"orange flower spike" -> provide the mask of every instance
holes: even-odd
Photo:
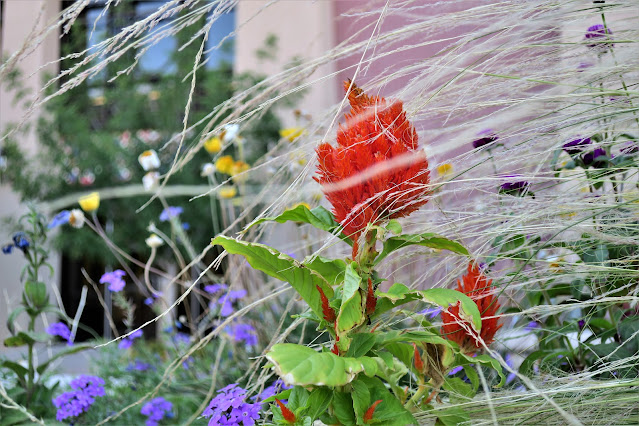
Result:
[[[356,242],[368,224],[377,224],[382,221],[406,216],[415,211],[427,202],[429,178],[428,162],[424,151],[418,149],[417,132],[407,119],[401,101],[386,102],[385,98],[367,95],[348,80],[344,85],[351,108],[346,117],[346,125],[340,125],[337,134],[337,148],[326,142],[316,148],[319,165],[316,180],[322,187],[327,199],[332,205],[335,218],[344,228],[344,233]],[[353,256],[358,252],[354,245]]]
[[[330,323],[335,322],[336,318],[336,314],[334,309],[329,305],[328,299],[323,291],[318,284],[316,287],[320,294],[322,305],[322,309],[323,315],[325,320]]]
[[[416,369],[421,373],[423,373],[425,368],[424,363],[421,357],[416,344],[414,343],[413,342],[414,350],[414,364]]]
[[[377,400],[368,408],[363,417],[363,422],[366,424],[372,421],[373,415],[376,408],[382,401],[383,400]]]
[[[296,418],[294,414],[291,410],[287,408],[285,404],[282,403],[279,399],[275,399],[275,400],[279,407],[286,422],[290,424],[294,424],[296,420]]]
[[[373,314],[375,311],[377,300],[376,296],[374,294],[374,290],[372,282],[372,281],[369,277],[368,282],[368,287],[366,303],[366,314],[369,315]]]
[[[471,262],[468,266],[467,274],[462,277],[458,282],[457,290],[469,296],[478,306],[482,319],[482,327],[478,337],[472,330],[471,324],[461,319],[459,305],[452,306],[442,312],[442,334],[448,339],[458,343],[463,352],[472,353],[481,348],[481,339],[487,345],[491,344],[497,331],[502,326],[499,322],[499,318],[496,314],[500,306],[497,298],[493,293],[492,280],[487,279],[478,266]],[[463,327],[458,323],[462,323]]]
[[[332,349],[331,350],[332,353],[338,356],[339,356],[339,349],[337,345],[338,344],[334,344]]]

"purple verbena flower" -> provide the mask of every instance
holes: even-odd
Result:
[[[121,278],[127,274],[122,270],[118,269],[104,274],[103,274],[99,281],[102,284],[108,283],[109,285],[108,289],[114,292],[118,292],[122,290],[125,285],[125,281]]]
[[[134,370],[139,371],[156,370],[155,366],[151,365],[153,364],[148,363],[136,358],[134,362],[135,363],[129,363],[129,364],[126,369],[126,371],[132,371]]]
[[[220,390],[215,398],[212,399],[209,405],[202,414],[209,419],[209,425],[223,424],[224,425],[239,425],[250,426],[255,424],[255,420],[260,418],[259,413],[261,406],[259,402],[253,403],[246,403],[247,391],[241,388],[236,384],[232,384]]]
[[[566,143],[562,147],[565,152],[572,156],[576,155],[581,153],[587,145],[591,144],[591,138],[580,138],[573,140]]]
[[[53,404],[58,410],[56,414],[56,420],[61,421],[72,417],[76,417],[87,411],[94,402],[96,397],[106,396],[103,386],[104,382],[101,378],[93,376],[80,376],[72,381],[70,385],[73,391],[64,393],[53,399]]]
[[[286,385],[279,377],[274,383],[267,387],[265,387],[263,391],[254,398],[257,401],[262,401],[271,397],[272,396],[276,395],[284,390],[291,389],[293,386]]]
[[[169,220],[174,217],[176,217],[183,213],[183,207],[178,207],[170,206],[165,209],[162,212],[159,217],[160,221],[164,222]]]
[[[580,330],[584,330],[583,329],[585,326],[585,319],[584,321],[583,319],[578,321],[578,326]]]
[[[597,25],[590,26],[585,34],[585,39],[594,42],[588,45],[589,48],[598,48],[606,50],[615,46],[610,40],[611,40],[612,31],[608,28],[601,24],[595,24]]]
[[[131,347],[135,339],[141,337],[143,334],[142,330],[137,330],[128,336],[119,341],[118,348],[121,349],[127,349]]]
[[[105,391],[103,387],[105,383],[103,379],[96,376],[82,375],[70,382],[70,386],[72,389],[82,391],[87,395],[91,397],[105,396]]]
[[[450,376],[454,375],[461,371],[463,368],[463,366],[457,366],[450,370],[448,374]]]
[[[48,229],[52,229],[57,227],[68,223],[69,222],[70,212],[67,210],[63,210],[56,215],[47,226]]]
[[[149,418],[146,421],[146,426],[154,426],[158,425],[158,422],[165,418],[171,418],[175,415],[172,412],[173,404],[169,401],[162,397],[158,397],[144,404],[140,412]]]
[[[231,334],[235,342],[245,342],[246,345],[250,346],[257,345],[258,339],[256,331],[254,327],[249,324],[237,323],[239,324],[234,324],[231,328]]]
[[[499,139],[497,135],[491,129],[486,129],[477,134],[482,137],[473,141],[473,146],[475,149],[492,144]]]
[[[425,315],[423,316],[428,316],[429,319],[432,319],[439,315],[442,309],[443,308],[436,307],[438,308],[428,308],[418,312],[418,314]]]
[[[210,294],[214,294],[220,291],[222,291],[228,289],[228,287],[226,284],[216,283],[217,284],[212,284],[204,286],[204,291]]]
[[[503,177],[510,178],[515,178],[515,180],[509,182],[503,183],[500,187],[500,192],[512,195],[522,195],[526,193],[530,185],[529,182],[522,180],[518,180],[516,178],[520,178],[520,175],[509,175]]]
[[[66,324],[61,322],[50,324],[46,331],[49,334],[53,336],[58,336],[68,341],[68,345],[72,345],[71,334],[70,330]]]

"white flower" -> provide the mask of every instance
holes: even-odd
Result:
[[[204,163],[202,167],[201,172],[201,176],[204,177],[210,176],[214,174],[216,170],[214,164],[210,163]]]
[[[159,247],[164,244],[163,240],[158,236],[155,234],[151,234],[145,241],[148,247],[155,248]]]
[[[229,124],[225,126],[224,127],[221,134],[222,140],[225,142],[230,142],[234,140],[235,139],[239,132],[239,125],[237,124]]]
[[[155,172],[150,172],[144,175],[142,179],[142,183],[145,190],[148,191],[153,191],[158,188],[160,176],[159,173],[154,171]]]
[[[83,211],[79,209],[73,209],[70,211],[69,218],[69,222],[68,222],[71,226],[75,228],[82,228],[85,222],[85,217]]]
[[[155,150],[147,150],[142,153],[138,158],[139,163],[145,171],[153,170],[160,167],[160,161],[158,156]]]

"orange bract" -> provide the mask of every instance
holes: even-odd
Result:
[[[488,346],[494,339],[495,334],[501,326],[496,313],[500,306],[496,297],[493,293],[492,280],[488,280],[482,273],[478,266],[471,262],[468,266],[468,272],[458,282],[457,290],[469,296],[478,306],[482,319],[482,326],[479,336]],[[442,312],[442,334],[448,339],[457,343],[464,352],[470,353],[474,352],[482,346],[469,322],[461,319],[459,305],[455,305]],[[463,328],[459,323],[464,324]]]
[[[337,221],[343,225],[344,233],[356,241],[368,223],[375,224],[385,220],[407,216],[427,202],[429,175],[427,158],[423,150],[418,149],[417,132],[407,119],[401,101],[387,102],[384,98],[367,95],[348,80],[344,84],[352,110],[346,116],[346,126],[340,125],[337,135],[338,146],[334,147],[328,143],[321,144],[317,149],[319,165],[316,179],[322,186],[322,190],[331,204]]]

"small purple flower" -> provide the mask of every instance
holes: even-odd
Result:
[[[241,388],[236,384],[232,384],[220,390],[215,398],[212,399],[209,405],[202,414],[209,419],[209,425],[221,424],[228,425],[239,425],[240,423],[246,426],[254,425],[256,420],[260,418],[261,405],[259,402],[253,403],[246,403],[247,391]]]
[[[48,229],[52,229],[57,227],[68,223],[69,222],[70,212],[67,210],[63,210],[56,215],[47,226]]]
[[[573,140],[566,143],[562,147],[565,152],[572,156],[579,154],[583,151],[586,146],[591,144],[591,138],[580,138]]]
[[[473,146],[475,149],[489,145],[493,143],[499,139],[497,135],[493,131],[492,129],[486,129],[477,134],[482,137],[473,141]]]
[[[73,344],[71,338],[71,332],[66,324],[61,322],[50,324],[46,331],[49,334],[53,336],[58,336],[63,339],[67,340],[69,346]]]
[[[533,330],[534,329],[539,328],[542,326],[536,321],[532,321],[528,323],[525,328],[529,330]]]
[[[579,330],[583,330],[583,329],[585,326],[585,320],[581,319],[583,320],[579,320],[578,323]]]
[[[18,232],[14,234],[12,238],[14,246],[20,249],[21,249],[25,254],[28,248],[29,248],[30,244],[25,233],[23,232]]]
[[[178,344],[189,345],[191,342],[191,338],[189,334],[183,333],[181,332],[177,332],[172,338],[175,343]]]
[[[229,289],[228,288],[228,286],[224,284],[218,283],[214,284],[204,286],[204,291],[210,294],[214,294],[221,291]]]
[[[174,415],[172,412],[173,404],[162,397],[158,397],[144,404],[140,412],[144,415],[148,417],[146,422],[146,426],[154,426],[158,425],[158,422],[162,420],[166,417],[171,419]]]
[[[442,310],[443,309],[438,307],[436,308],[428,308],[418,312],[418,314],[426,316],[430,319],[432,319],[439,315]]]
[[[156,369],[152,364],[148,363],[145,362],[139,359],[135,359],[134,363],[131,363],[127,366],[126,371],[144,371],[151,370],[155,371]]]
[[[463,370],[463,366],[458,366],[456,367],[455,367],[449,371],[448,375],[451,376],[456,374],[462,370]]]
[[[137,330],[133,332],[133,333],[126,337],[121,340],[118,344],[118,348],[121,349],[127,349],[131,347],[135,339],[141,337],[143,334],[142,330]]]
[[[234,325],[230,328],[230,332],[235,342],[244,342],[248,346],[253,346],[258,344],[258,339],[256,331],[254,327],[248,324],[239,323]]]
[[[284,390],[291,389],[293,386],[286,385],[279,377],[274,383],[269,386],[264,388],[264,389],[261,393],[254,397],[254,400],[258,401],[262,401],[271,397],[272,396],[276,395]]]
[[[72,389],[82,391],[87,395],[91,397],[105,396],[104,384],[106,384],[102,378],[96,376],[82,375],[70,382],[70,386]]]
[[[514,367],[513,358],[511,354],[507,353],[505,357],[506,364],[512,369],[516,369]],[[506,380],[506,384],[510,384],[516,378],[516,374],[514,373],[509,373]]]
[[[530,185],[529,182],[522,180],[513,180],[505,183],[500,186],[500,192],[502,192],[511,195],[522,195],[526,193]],[[520,178],[520,175],[509,175],[503,177],[510,178]]]
[[[14,246],[14,245],[10,243],[3,246],[2,245],[2,250],[3,254],[11,254],[13,250]]]
[[[152,305],[154,301],[155,300],[151,297],[147,297],[149,298],[144,299],[143,303],[148,306]]]
[[[583,155],[582,160],[585,166],[589,167],[591,166],[595,168],[602,168],[606,167],[607,163],[608,163],[609,159],[604,148],[598,147],[592,151]]]
[[[595,24],[597,25],[590,26],[585,34],[585,39],[594,42],[588,45],[589,48],[601,48],[605,50],[614,47],[614,44],[610,41],[611,39],[612,32],[609,28],[605,28],[603,24]]]
[[[159,217],[160,221],[164,222],[170,220],[170,219],[178,216],[183,213],[183,207],[178,207],[170,206],[163,210]]]
[[[117,269],[117,270],[103,274],[99,281],[102,284],[108,283],[109,285],[108,289],[114,292],[118,292],[122,290],[125,285],[125,281],[121,278],[127,274],[123,270]]]
[[[72,417],[76,417],[87,411],[94,402],[96,397],[105,396],[104,382],[101,378],[94,376],[80,376],[72,381],[70,385],[73,391],[64,393],[53,399],[52,401],[54,405],[58,410],[56,414],[56,420],[61,421]]]
[[[190,228],[190,224],[186,222],[184,222],[183,224],[182,222],[182,227],[184,231],[188,231]]]

